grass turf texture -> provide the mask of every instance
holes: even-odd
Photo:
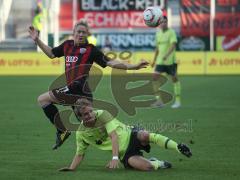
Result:
[[[89,148],[83,162],[76,172],[72,173],[59,173],[56,169],[69,165],[75,153],[75,135],[72,135],[64,145],[56,151],[52,151],[51,147],[55,140],[55,131],[43,114],[42,110],[38,106],[36,100],[38,95],[46,91],[48,86],[55,77],[0,77],[1,91],[0,97],[1,101],[0,105],[1,121],[0,130],[1,134],[0,145],[0,179],[97,179],[102,179],[106,180],[111,179],[165,179],[169,180],[192,179],[240,179],[240,173],[239,169],[240,165],[239,116],[240,94],[239,96],[240,84],[240,76],[182,76],[182,100],[183,106],[179,109],[172,110],[169,106],[162,109],[138,109],[137,113],[134,117],[130,117],[120,110],[119,119],[128,124],[153,124],[160,121],[166,124],[183,123],[187,123],[192,122],[192,132],[184,132],[177,130],[165,130],[162,134],[166,135],[180,142],[185,142],[191,146],[193,153],[193,157],[188,159],[179,154],[170,150],[165,150],[155,146],[152,147],[151,155],[146,154],[147,158],[152,156],[162,159],[167,160],[173,163],[173,168],[169,170],[160,170],[152,172],[140,172],[121,169],[113,171],[105,169],[105,166],[111,158],[111,153]],[[106,76],[102,81],[97,93],[94,95],[110,102],[115,102],[109,92],[109,80]],[[172,90],[170,82],[164,88]]]

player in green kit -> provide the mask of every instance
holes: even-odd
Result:
[[[60,171],[71,171],[75,170],[82,161],[84,157],[86,150],[90,145],[99,149],[104,150],[112,151],[112,158],[106,166],[111,169],[119,168],[119,161],[121,161],[125,168],[130,168],[145,171],[156,170],[160,168],[166,169],[167,168],[171,168],[171,164],[169,162],[157,160],[156,158],[149,160],[143,157],[142,149],[148,153],[150,152],[150,143],[155,144],[163,148],[167,149],[171,149],[183,154],[188,157],[192,156],[190,149],[182,143],[178,144],[174,141],[166,137],[159,134],[153,133],[140,129],[130,127],[122,123],[111,115],[109,112],[102,110],[98,110],[94,111],[92,106],[92,102],[84,98],[82,98],[76,102],[75,114],[82,122],[76,134],[76,140],[77,148],[76,153],[70,166],[66,167],[60,169]]]
[[[159,92],[158,91],[161,85],[162,84],[158,81],[159,79],[160,74],[165,73],[171,76],[174,87],[175,101],[173,105],[172,104],[172,108],[179,108],[181,105],[180,94],[181,96],[181,87],[180,82],[178,79],[177,72],[177,68],[175,52],[177,40],[176,34],[174,30],[170,28],[168,28],[167,23],[168,21],[166,16],[164,16],[163,19],[160,24],[161,30],[156,33],[156,47],[154,59],[151,67],[155,67],[153,78],[153,88],[155,92]],[[151,106],[156,107],[163,107],[164,105],[161,98],[161,94],[160,93],[156,93],[156,102]]]

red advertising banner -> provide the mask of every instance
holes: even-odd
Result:
[[[240,34],[240,12],[236,13],[217,13],[214,24],[215,26],[215,34],[218,35],[235,36],[236,36]]]
[[[66,3],[62,3],[60,9],[59,25],[61,30],[72,30],[73,24],[72,10],[73,8],[72,3],[68,3],[68,2]]]
[[[181,34],[184,36],[209,36],[210,30],[210,0],[181,0],[181,14],[180,12],[181,19]],[[216,0],[216,10],[215,14],[214,25],[215,35],[225,35],[236,36],[240,34],[240,0]]]
[[[208,14],[198,14],[192,13],[190,14],[181,12],[181,35],[184,36],[208,36],[209,34],[210,19],[210,15]]]
[[[145,9],[150,6],[158,6],[162,9],[165,9],[166,5],[166,0],[149,0],[145,1],[135,0],[78,0],[78,10],[77,19],[85,18],[89,23],[90,27],[95,28],[148,28],[144,23],[142,14]],[[60,15],[60,30],[68,30],[72,29],[73,18],[72,15],[73,10],[71,2],[64,2],[61,4]]]
[[[89,26],[93,28],[147,28],[147,27],[144,23],[143,18],[142,11],[120,11],[100,12],[92,12],[86,11],[88,12],[79,12],[78,16],[78,20],[79,19],[83,18],[88,20]]]
[[[238,4],[240,2],[237,0],[217,0],[217,4],[222,6],[226,6],[233,5],[234,6]]]
[[[203,5],[208,6],[210,6],[210,0],[182,0],[182,5],[186,7],[190,7],[195,5],[198,6],[205,6]]]

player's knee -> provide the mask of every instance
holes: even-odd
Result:
[[[51,101],[49,101],[45,94],[41,94],[37,99],[39,105],[42,106],[46,105],[47,104],[51,103]]]
[[[143,140],[146,142],[150,141],[149,140],[149,133],[146,131],[144,131],[143,134]]]
[[[37,100],[39,105],[42,106],[44,101],[43,98],[43,96],[41,95],[39,96],[38,96]]]
[[[149,132],[147,131],[139,131],[138,136],[139,140],[142,142],[149,142]]]

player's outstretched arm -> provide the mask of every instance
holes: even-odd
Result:
[[[107,66],[109,66],[113,68],[119,69],[130,70],[136,70],[140,69],[145,68],[149,65],[149,64],[150,63],[145,60],[141,60],[139,63],[135,64],[130,64],[126,63],[116,60],[112,60],[107,62]]]
[[[156,60],[159,53],[158,47],[156,47],[153,61],[151,65],[152,68],[155,66]]]
[[[114,169],[119,168],[119,157],[118,159],[119,155],[119,149],[118,136],[115,130],[113,130],[109,135],[110,138],[112,143],[112,160],[110,160],[108,164],[105,166],[110,169]]]
[[[70,166],[68,167],[64,167],[59,169],[58,171],[74,171],[76,169],[83,159],[84,156],[82,155],[75,155],[75,156]]]
[[[52,48],[43,43],[39,38],[39,34],[36,29],[32,26],[30,26],[28,31],[30,36],[33,40],[41,49],[48,57],[52,59],[55,58],[54,54],[52,52]]]

